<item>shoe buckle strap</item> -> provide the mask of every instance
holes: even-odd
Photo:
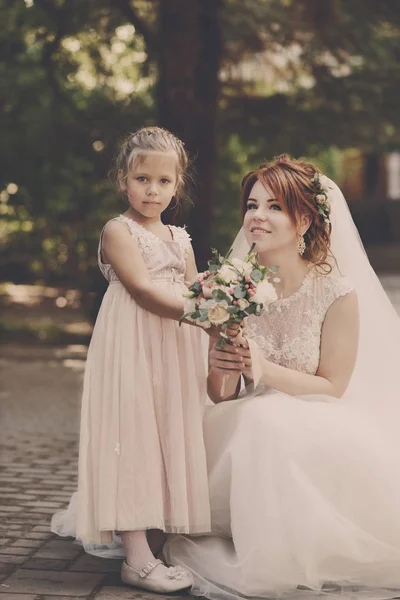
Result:
[[[139,575],[142,579],[143,578],[147,577],[155,568],[157,566],[164,563],[160,560],[156,560],[155,562],[149,562],[139,571]]]

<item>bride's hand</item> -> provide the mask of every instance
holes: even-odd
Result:
[[[223,348],[217,348],[217,344],[218,340],[216,340],[209,354],[209,366],[217,371],[231,373],[236,372],[240,373],[242,370],[243,360],[238,348],[232,344],[226,343]]]
[[[209,355],[209,362],[211,367],[218,371],[231,373],[236,372],[240,372],[247,378],[251,380],[253,379],[250,349],[240,346],[236,346],[231,343],[226,343],[222,349],[217,348],[215,343],[212,348]]]

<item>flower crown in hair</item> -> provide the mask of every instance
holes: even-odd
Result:
[[[328,188],[324,188],[321,182],[320,173],[316,172],[311,180],[312,183],[316,191],[315,192],[313,197],[318,209],[319,214],[321,218],[325,223],[330,224],[330,204],[328,196]]]

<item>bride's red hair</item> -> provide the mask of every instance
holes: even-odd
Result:
[[[312,181],[313,176],[321,171],[314,165],[301,160],[295,160],[284,154],[274,158],[271,162],[262,164],[258,169],[247,174],[242,181],[241,209],[243,219],[247,209],[247,203],[251,190],[256,182],[260,181],[265,187],[270,189],[276,198],[283,203],[292,221],[296,226],[302,214],[310,217],[311,223],[304,237],[306,249],[303,255],[304,260],[313,264],[327,273],[333,270],[327,259],[330,254],[330,239],[331,225],[321,219],[315,199],[316,191]]]

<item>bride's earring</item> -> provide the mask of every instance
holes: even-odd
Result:
[[[303,255],[306,249],[306,246],[305,241],[303,235],[300,235],[298,241],[297,249],[299,254],[302,255]]]

